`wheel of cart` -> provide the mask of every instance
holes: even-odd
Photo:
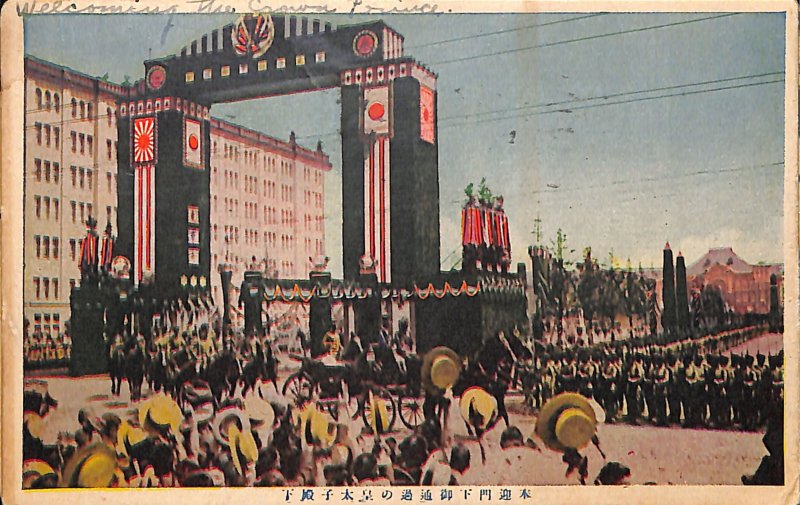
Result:
[[[425,419],[423,409],[424,397],[419,395],[414,395],[407,393],[409,392],[404,390],[400,392],[397,399],[400,420],[407,428],[414,429],[421,425]]]
[[[365,393],[366,395],[361,411],[362,419],[366,427],[371,428],[373,416],[372,407],[368,399],[370,390],[375,397],[383,401],[389,418],[386,431],[392,431],[397,417],[397,410],[395,401],[393,395],[387,388],[377,385],[370,385]]]
[[[284,383],[282,390],[282,394],[291,405],[297,406],[305,403],[316,388],[316,385],[310,376],[301,370],[289,376]]]

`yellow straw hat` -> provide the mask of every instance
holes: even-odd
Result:
[[[594,436],[597,422],[595,413],[587,399],[582,395],[575,393],[562,393],[553,398],[545,404],[537,420],[535,432],[549,448],[562,452],[568,449],[579,449],[587,445]]]
[[[45,461],[37,459],[26,460],[23,464],[22,481],[23,489],[30,489],[36,487],[37,482],[44,478],[49,477],[55,478],[57,481],[57,475],[54,469],[48,464]]]
[[[152,426],[161,429],[169,428],[174,435],[178,433],[183,420],[183,412],[173,399],[163,394],[157,394],[147,400],[140,406],[138,416],[140,425],[143,429]]]
[[[128,421],[122,421],[117,432],[117,444],[116,444],[118,453],[129,456],[129,449],[132,447],[145,440],[148,436],[146,432],[140,428],[132,426]]]
[[[230,426],[235,425],[238,430],[242,432],[251,430],[251,425],[248,416],[240,409],[236,407],[229,407],[220,410],[214,418],[211,424],[212,431],[218,442],[225,446],[229,445],[228,435]]]
[[[458,379],[461,369],[461,361],[459,357],[452,349],[442,346],[433,349],[427,353],[423,359],[421,370],[421,375],[422,383],[426,390],[431,393],[436,393],[436,390],[445,390],[455,384]]]
[[[301,433],[307,443],[310,445],[316,442],[324,448],[331,447],[335,441],[337,428],[335,423],[331,417],[314,406],[309,404],[300,412],[299,417]]]
[[[495,398],[482,388],[476,386],[468,389],[461,396],[459,403],[459,409],[463,419],[470,425],[478,429],[485,429],[494,419],[498,412],[497,402]]]
[[[246,464],[254,462],[258,459],[258,449],[251,430],[240,431],[235,423],[231,423],[228,429],[228,438],[233,464],[239,474],[243,475],[242,461]]]
[[[103,443],[99,442],[82,448],[72,456],[66,465],[59,482],[59,487],[76,488],[86,488],[113,487],[118,477],[118,468],[116,455],[113,450]]]

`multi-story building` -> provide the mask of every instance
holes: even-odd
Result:
[[[117,234],[117,99],[129,93],[129,88],[28,56],[25,61],[25,101],[24,316],[30,323],[32,331],[61,332],[69,318],[70,288],[80,283],[78,264],[81,241],[86,232],[85,220],[91,215],[98,221],[98,231],[101,235],[108,223]],[[259,269],[266,267],[271,275],[287,278],[305,277],[309,269],[308,257],[324,254],[324,173],[331,168],[328,156],[320,150],[304,149],[291,138],[288,143],[221,120],[211,119],[211,256],[213,269],[224,264],[233,269],[233,284],[236,289],[255,258]],[[210,282],[215,301],[222,300],[218,276],[213,274]]]
[[[694,263],[687,268],[687,281],[692,288],[698,289],[705,285],[713,285],[719,289],[725,302],[734,313],[741,314],[753,313],[762,314],[768,313],[770,309],[770,276],[775,275],[777,283],[779,296],[779,304],[783,305],[780,295],[782,291],[782,264],[749,264],[736,254],[731,247],[712,248]]]
[[[81,280],[78,265],[80,242],[86,231],[85,220],[92,214],[98,221],[101,232],[109,222],[116,231],[117,189],[117,156],[116,97],[124,91],[123,87],[56,65],[33,58],[25,58],[25,135],[24,270],[24,314],[34,330],[61,332],[69,316],[70,288]]]
[[[298,146],[292,135],[287,143],[252,130],[211,118],[211,181],[210,185],[211,257],[212,272],[220,265],[229,265],[233,272],[232,281],[236,297],[245,271],[254,267],[278,278],[306,278],[311,267],[308,258],[324,254],[324,175],[331,167],[328,157],[318,144],[316,152]],[[220,300],[220,276],[212,275],[211,283],[213,299]]]

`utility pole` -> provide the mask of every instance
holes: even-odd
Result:
[[[534,220],[534,227],[532,233],[535,238],[535,244],[540,244],[542,235],[541,225],[542,221],[537,213],[537,217]]]

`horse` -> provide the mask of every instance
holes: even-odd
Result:
[[[121,391],[121,384],[126,372],[126,359],[124,351],[122,349],[118,349],[111,353],[109,364],[109,373],[112,384],[111,390],[112,395],[119,396]]]
[[[138,401],[141,397],[141,390],[144,378],[147,357],[141,347],[137,345],[130,350],[125,361],[125,375],[129,384],[131,400]]]
[[[264,349],[260,345],[253,357],[246,363],[242,367],[242,371],[240,381],[243,387],[241,396],[245,397],[248,391],[255,389],[255,385],[258,379],[267,380],[271,381],[277,393],[277,363],[270,347],[267,343]]]
[[[148,384],[151,390],[151,391],[158,392],[163,389],[166,391],[168,384],[168,365],[164,351],[159,349],[152,353],[151,353],[147,368],[147,374]]]
[[[228,397],[233,396],[236,384],[238,383],[240,377],[239,364],[233,353],[229,351],[225,351],[212,361],[208,365],[201,375],[208,384],[212,394],[216,409],[222,400],[223,393],[228,392]]]

